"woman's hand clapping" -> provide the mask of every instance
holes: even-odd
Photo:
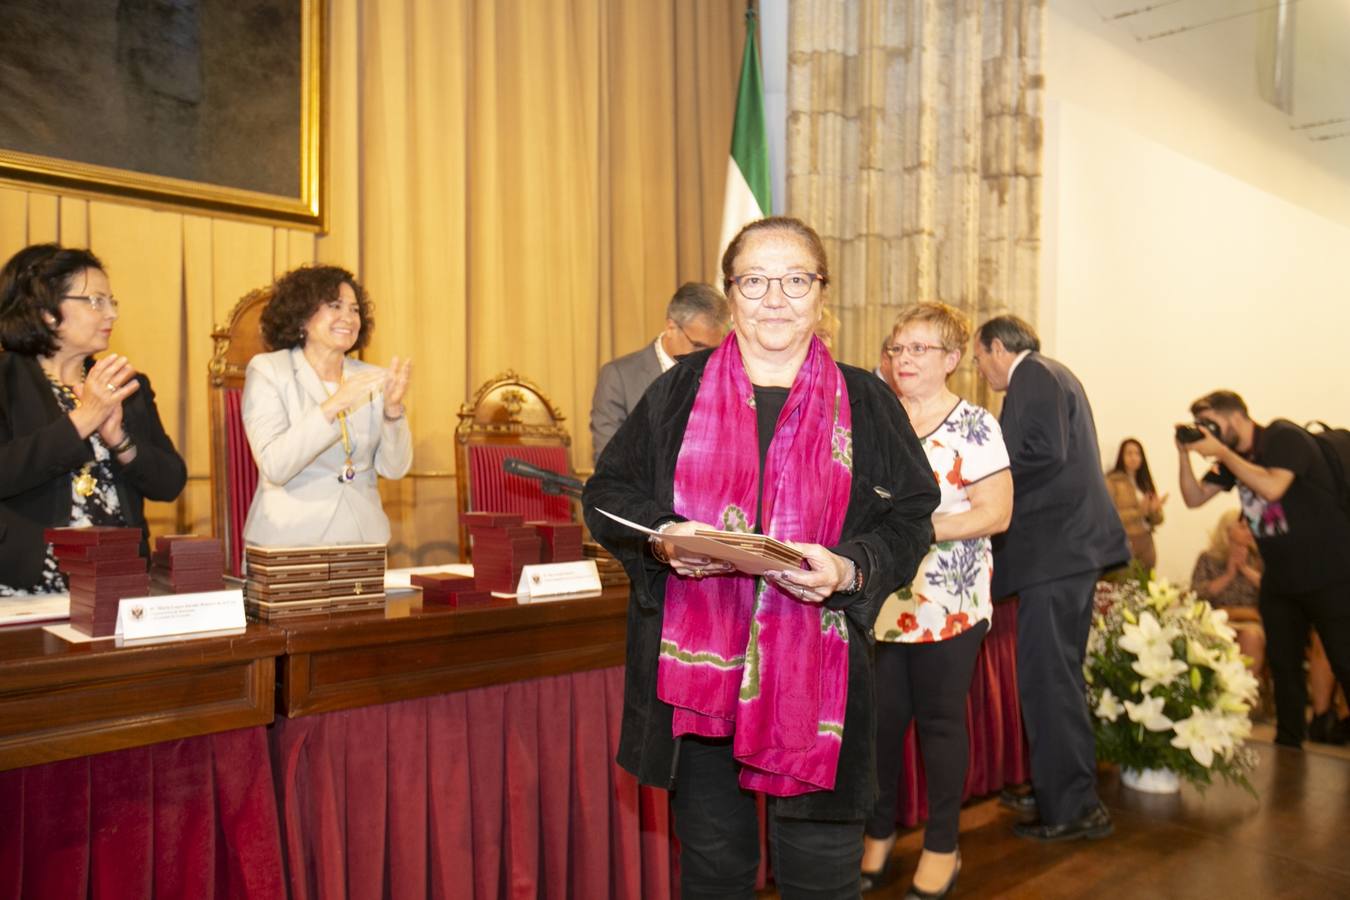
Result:
[[[403,416],[405,411],[403,401],[410,379],[412,368],[412,359],[400,360],[398,356],[394,356],[385,374],[383,390],[384,416],[389,419],[397,419]]]
[[[139,389],[139,382],[135,377],[136,371],[125,356],[111,354],[96,361],[87,373],[83,382],[72,387],[79,404],[69,417],[83,440],[97,431],[106,445],[114,446],[124,439],[122,402]]]
[[[347,412],[368,401],[385,379],[386,375],[384,369],[372,368],[360,372],[349,378],[345,378],[334,393],[322,404],[321,409],[329,422],[334,421],[340,413]]]

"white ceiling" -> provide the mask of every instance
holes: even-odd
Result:
[[[1292,114],[1285,113],[1261,99],[1258,83],[1258,43],[1264,33],[1268,39],[1278,0],[1080,0],[1102,23],[1202,91],[1259,130],[1281,132],[1277,139],[1301,142],[1301,155],[1350,179],[1350,0],[1294,0],[1286,7],[1293,17],[1293,49]]]

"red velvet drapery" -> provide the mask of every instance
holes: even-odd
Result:
[[[234,537],[227,562],[228,571],[235,576],[242,576],[243,543],[243,530],[257,488],[259,473],[243,424],[242,413],[242,390],[235,388],[225,389],[225,422],[227,453],[227,470],[225,474],[229,498],[227,514],[231,533]]]
[[[640,786],[614,764],[622,705],[623,669],[617,668],[540,679],[279,722],[273,736],[291,893],[296,900],[396,896],[467,898],[670,898],[674,891],[667,794]]]
[[[265,728],[255,727],[0,772],[0,898],[41,898],[45,900],[166,897],[219,898],[280,898],[286,896],[277,813]]]

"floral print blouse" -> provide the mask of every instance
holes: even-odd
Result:
[[[884,602],[874,628],[878,641],[909,643],[935,642],[953,637],[992,617],[990,590],[993,557],[989,537],[936,543],[922,561],[913,583],[890,595]],[[967,512],[971,507],[967,487],[1009,467],[1009,459],[997,419],[986,410],[961,399],[934,432],[923,437],[921,441],[942,495],[934,517]]]

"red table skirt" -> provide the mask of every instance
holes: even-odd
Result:
[[[623,669],[613,669],[546,678],[292,720],[280,717],[273,729],[251,728],[0,773],[0,898],[241,897],[348,898],[418,897],[481,898],[667,898],[679,896],[666,792],[642,787],[614,764],[622,709]],[[1014,604],[1000,604],[978,660],[968,708],[971,743],[965,797],[983,795],[1028,778],[1016,688]],[[907,741],[901,820],[916,825],[926,814],[923,779],[911,732]]]
[[[614,764],[622,709],[623,669],[616,668],[547,678],[293,720],[279,719],[273,738],[291,893],[296,898],[464,897],[489,898],[667,898],[675,895],[667,793],[643,787]]]
[[[265,728],[257,727],[0,772],[0,898],[56,900],[67,898],[274,898],[286,896],[278,821]]]

